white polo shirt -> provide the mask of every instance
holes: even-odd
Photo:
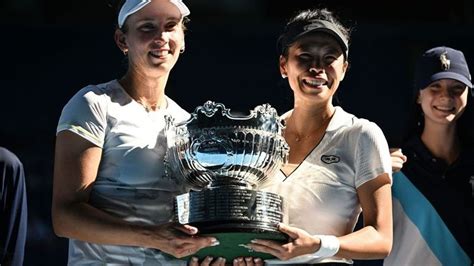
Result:
[[[365,119],[360,119],[346,112],[340,107],[336,107],[335,112],[321,141],[295,170],[287,178],[281,170],[276,175],[281,182],[275,182],[262,189],[273,192],[283,196],[288,216],[289,225],[303,229],[312,235],[319,234],[341,236],[351,233],[354,228],[361,210],[357,194],[357,188],[384,173],[391,173],[391,162],[388,145],[382,131],[376,124]],[[338,262],[352,263],[351,260],[333,257],[322,260],[309,255],[299,257],[285,262],[274,260],[268,260],[267,263],[271,264],[284,263],[288,264],[301,263]],[[292,110],[282,116],[283,120],[291,114]]]
[[[63,109],[56,132],[65,130],[75,133],[102,149],[102,155],[96,179],[92,186],[89,203],[93,206],[114,216],[133,223],[151,225],[169,222],[173,216],[173,200],[175,196],[188,191],[177,178],[165,173],[164,156],[169,146],[165,132],[165,115],[171,116],[178,122],[188,119],[189,114],[166,96],[167,107],[146,113],[145,108],[129,96],[117,81],[114,80],[104,84],[87,86],[74,95]],[[69,265],[187,265],[185,260],[174,260],[155,249],[128,246],[104,245],[69,239]]]

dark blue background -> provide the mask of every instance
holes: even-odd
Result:
[[[349,71],[339,90],[338,103],[348,111],[379,123],[392,146],[399,145],[411,98],[413,64],[415,57],[428,48],[440,45],[447,45],[464,51],[472,70],[474,58],[473,39],[474,3],[470,0],[432,1],[353,1],[331,0],[324,1],[218,0],[186,0],[192,12],[186,39],[186,50],[172,72],[166,93],[189,111],[209,99],[223,103],[234,110],[245,111],[261,103],[272,103],[281,113],[292,107],[290,90],[281,79],[278,71],[275,41],[286,21],[296,9],[323,6],[335,10],[344,24],[353,27],[349,59],[351,64]],[[29,210],[29,234],[25,265],[64,265],[66,260],[67,241],[54,236],[51,226],[50,215],[53,157],[56,124],[63,106],[72,95],[83,86],[105,82],[121,76],[126,69],[123,56],[113,42],[114,12],[107,5],[107,1],[95,0],[72,1],[4,0],[0,5],[0,55],[1,61],[0,90],[0,145],[7,147],[19,156],[26,168]]]

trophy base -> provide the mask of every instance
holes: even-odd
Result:
[[[262,223],[258,224],[252,223],[224,222],[220,224],[198,223],[190,224],[199,228],[199,235],[215,237],[220,243],[218,246],[203,248],[193,255],[201,260],[208,256],[215,257],[213,258],[221,257],[225,258],[227,263],[232,263],[234,258],[243,257],[251,257],[265,259],[275,258],[273,256],[267,253],[262,253],[251,250],[248,244],[254,239],[261,239],[272,240],[283,243],[287,242],[289,238],[287,235],[280,232],[273,226]]]
[[[214,258],[223,257],[229,262],[238,257],[259,257],[263,259],[274,258],[269,254],[256,252],[250,249],[248,245],[253,239],[262,239],[279,241],[285,244],[288,240],[288,236],[280,232],[276,225],[283,220],[283,199],[275,193],[253,190],[245,188],[229,186],[213,187],[199,191],[193,191],[177,196],[175,200],[175,209],[178,222],[182,224],[189,224],[199,229],[199,235],[213,236],[221,243],[217,246],[205,248],[199,251],[194,255],[202,259],[209,255]]]

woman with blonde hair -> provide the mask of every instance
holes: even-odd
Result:
[[[186,265],[187,261],[175,259],[167,254],[179,257],[189,256],[204,247],[219,244],[215,238],[195,236],[198,228],[170,223],[173,216],[173,198],[188,190],[165,170],[164,156],[168,148],[164,129],[166,116],[171,116],[177,121],[188,120],[189,114],[164,94],[170,72],[185,48],[184,35],[184,22],[189,10],[181,0],[126,0],[120,5],[115,40],[118,47],[128,58],[128,69],[123,77],[98,85],[90,85],[80,90],[64,107],[58,124],[55,157],[52,215],[55,234],[69,239],[69,264],[101,265],[106,264],[131,265]]]

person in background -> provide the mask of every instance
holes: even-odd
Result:
[[[9,266],[19,266],[23,265],[24,256],[27,233],[27,198],[24,169],[22,164],[15,154],[0,146],[0,265]]]
[[[294,108],[281,116],[286,126],[284,136],[290,147],[289,162],[278,174],[281,181],[264,189],[280,194],[285,200],[288,209],[289,225],[280,224],[280,230],[290,236],[290,241],[283,244],[265,240],[253,240],[249,245],[253,250],[272,254],[281,260],[267,260],[266,264],[316,264],[320,263],[341,264],[351,264],[353,259],[369,259],[384,258],[389,254],[392,244],[391,161],[387,142],[381,130],[376,124],[348,113],[339,106],[334,106],[332,100],[348,69],[349,32],[327,9],[304,10],[290,20],[278,41],[280,55],[279,64],[282,77],[287,78],[294,95]],[[352,231],[362,210],[365,224],[359,231]]]
[[[415,74],[415,86],[416,96],[413,102],[413,118],[410,124],[406,139],[401,148],[407,158],[400,172],[394,173],[393,196],[394,238],[392,252],[384,261],[384,265],[472,265],[474,257],[474,180],[473,133],[472,126],[474,119],[472,110],[471,75],[464,55],[461,51],[448,47],[440,46],[428,50],[417,60]]]
[[[187,265],[186,261],[173,258],[189,256],[204,247],[219,244],[216,238],[196,236],[197,228],[190,226],[171,223],[173,216],[173,200],[175,196],[187,192],[187,188],[165,170],[165,154],[168,148],[165,132],[165,116],[170,116],[178,122],[188,119],[190,115],[164,93],[170,72],[185,49],[184,26],[189,10],[181,0],[126,0],[119,5],[118,26],[115,32],[115,43],[128,58],[128,69],[123,77],[98,85],[90,85],[78,91],[65,106],[58,122],[55,154],[52,214],[55,233],[59,236],[69,238],[69,265],[86,264],[91,265],[104,264],[127,265]]]

